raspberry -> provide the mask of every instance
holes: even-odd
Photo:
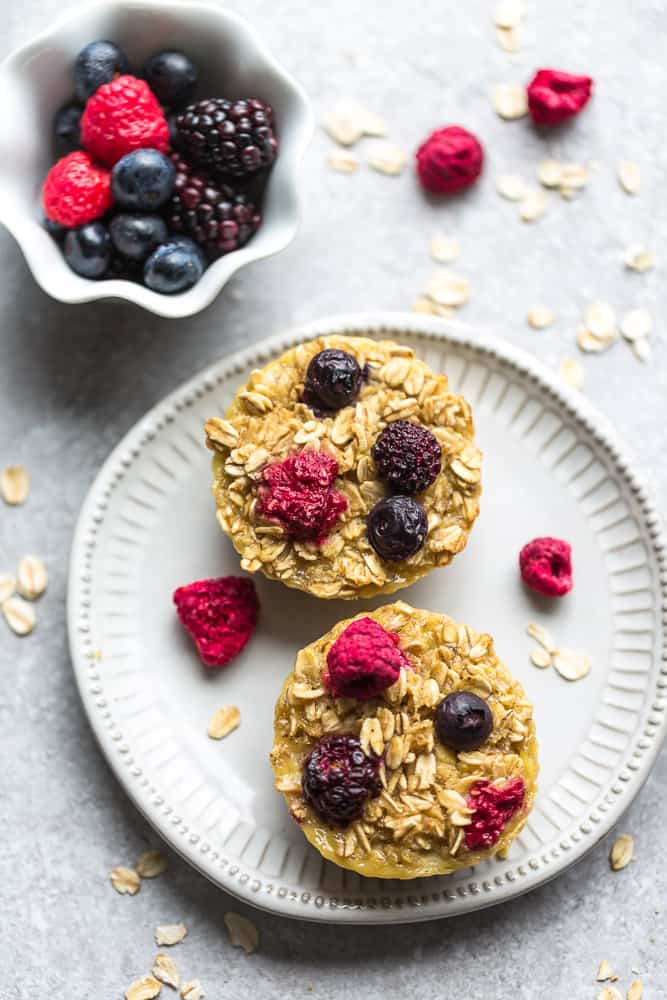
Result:
[[[579,113],[589,100],[591,96],[593,81],[591,77],[576,75],[553,69],[539,69],[527,87],[529,112],[536,124],[555,125]]]
[[[304,451],[289,457],[282,462],[267,466],[263,471],[259,494],[258,511],[267,518],[278,520],[291,538],[310,541],[319,544],[325,540],[347,506],[347,499],[332,485],[338,473],[338,463],[334,458],[321,452]]]
[[[365,617],[354,621],[340,634],[327,653],[327,672],[325,681],[333,696],[353,698],[363,701],[376,697],[398,680],[401,667],[409,667],[408,660],[398,647],[399,636],[388,632],[372,618]]]
[[[229,176],[241,178],[247,177],[272,164],[277,155],[278,143],[273,130],[273,109],[259,99],[230,101],[223,98],[208,98],[191,105],[178,116],[175,123],[177,144],[187,157],[199,165]]]
[[[253,581],[244,578],[231,576],[215,579],[205,579],[178,588],[172,596],[181,623],[194,640],[202,662],[208,666],[220,668],[226,665],[244,648],[254,629],[258,617],[259,605]]]
[[[76,227],[97,219],[106,213],[111,206],[112,200],[109,171],[95,165],[87,153],[76,150],[56,162],[47,175],[42,192],[42,201],[45,214],[48,219],[69,228]]]
[[[571,547],[567,542],[555,538],[545,537],[535,539],[527,544],[521,549],[519,560],[521,576],[525,584],[538,592],[547,596],[562,597],[572,589],[573,583],[571,555]]]
[[[372,448],[372,456],[378,468],[378,475],[388,482],[393,491],[410,495],[418,493],[433,483],[440,472],[442,449],[434,435],[426,428],[405,420],[399,420],[389,424],[381,433]]]
[[[467,848],[473,850],[489,848],[497,842],[505,826],[522,807],[525,796],[525,786],[522,778],[518,777],[511,780],[500,788],[485,780],[474,785],[467,800],[467,807],[475,810],[471,817],[471,823],[465,829],[464,843]]]
[[[152,148],[165,153],[169,149],[170,138],[168,123],[157,100],[146,83],[126,73],[101,86],[87,102],[81,120],[81,138],[83,146],[97,159],[110,166],[114,164],[124,155],[139,148]]]
[[[449,126],[433,132],[422,144],[416,152],[418,178],[422,186],[431,194],[449,194],[467,187],[474,183],[482,171],[484,155],[482,145],[470,131],[458,126]]]
[[[190,235],[203,249],[211,260],[242,247],[258,229],[261,223],[261,216],[256,207],[246,194],[235,190],[226,184],[221,184],[205,171],[193,169],[179,154],[172,154],[171,158],[176,168],[174,193],[165,210],[170,231]]]
[[[382,786],[378,775],[381,758],[365,756],[357,737],[348,735],[333,735],[322,738],[310,752],[304,761],[303,776],[303,789],[305,800],[326,823],[343,828],[361,817],[365,803],[379,794]]]

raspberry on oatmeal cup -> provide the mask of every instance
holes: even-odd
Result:
[[[241,557],[241,567],[323,598],[357,598],[392,592],[447,564],[463,549],[479,510],[481,454],[475,446],[471,410],[465,399],[450,392],[446,375],[433,373],[407,346],[360,337],[326,336],[297,346],[251,375],[222,418],[213,418],[206,423],[207,446],[213,450],[213,487],[218,520]]]
[[[535,798],[538,763],[532,707],[523,689],[497,657],[491,637],[443,616],[398,602],[339,623],[325,635],[301,650],[277,700],[271,761],[276,786],[309,842],[328,860],[369,877],[404,879],[446,874],[506,851],[524,826]],[[346,663],[362,696],[341,695],[334,673],[343,675]],[[398,674],[386,669],[387,656],[395,650]],[[374,643],[385,656],[380,668],[371,654]],[[358,673],[365,664],[369,677],[364,686]]]

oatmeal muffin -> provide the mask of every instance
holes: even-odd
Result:
[[[252,375],[246,385],[237,393],[224,418],[212,418],[206,425],[207,445],[214,451],[213,488],[219,522],[240,555],[242,569],[257,572],[322,598],[354,598],[392,592],[410,584],[434,568],[446,565],[463,549],[479,509],[481,454],[474,445],[471,410],[465,399],[449,392],[446,375],[435,374],[408,348],[392,342],[331,335],[297,346]]]
[[[525,824],[535,797],[538,766],[532,707],[522,688],[495,654],[492,639],[444,616],[399,602],[339,623],[328,633],[300,651],[276,705],[274,739],[271,759],[276,785],[306,837],[326,859],[366,876],[401,879],[446,874],[506,851]]]

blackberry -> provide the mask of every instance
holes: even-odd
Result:
[[[435,729],[440,742],[449,747],[458,751],[471,751],[481,746],[489,736],[493,727],[493,715],[487,702],[470,691],[455,691],[446,696],[437,706],[435,717]]]
[[[378,774],[381,758],[365,756],[358,738],[348,735],[333,735],[322,738],[305,758],[303,770],[303,790],[306,801],[324,821],[334,826],[345,827],[361,817],[366,801],[377,796],[382,788]]]
[[[347,352],[337,349],[324,349],[312,358],[307,369],[302,400],[320,417],[356,402],[365,375],[355,358]]]
[[[405,559],[413,555],[423,546],[428,530],[427,516],[423,506],[411,497],[395,495],[379,501],[370,511],[367,521],[367,533],[370,544],[379,555],[386,560],[395,561]]]
[[[273,130],[273,109],[259,99],[231,101],[223,98],[209,98],[190,105],[176,118],[176,145],[186,156],[198,165],[231,177],[244,178],[254,174],[263,168],[271,166],[277,155],[278,143]]]
[[[172,154],[176,175],[173,195],[166,207],[166,222],[171,232],[189,235],[200,245],[210,259],[214,259],[241,248],[261,225],[261,216],[256,207],[245,194],[217,181],[204,171],[194,170],[179,154]]]
[[[385,480],[395,492],[411,495],[420,492],[434,482],[441,469],[441,446],[433,434],[426,428],[405,420],[398,420],[388,425],[380,434],[372,449],[372,455],[377,467],[379,477]]]

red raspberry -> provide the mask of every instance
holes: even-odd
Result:
[[[172,596],[181,623],[194,640],[202,662],[208,666],[222,668],[241,652],[253,632],[258,616],[259,605],[253,581],[243,578],[230,576],[221,578],[201,580],[178,588]]]
[[[593,82],[592,77],[576,75],[553,69],[542,69],[537,71],[527,88],[529,112],[536,124],[555,125],[579,113],[590,99]]]
[[[547,596],[562,597],[572,589],[573,583],[571,555],[571,546],[565,541],[548,537],[534,539],[521,549],[519,560],[520,570],[523,581],[531,588]]]
[[[129,75],[122,75],[107,83],[102,85],[88,101],[81,118],[81,143],[97,159],[111,166],[126,154],[139,148],[153,148],[163,152],[168,151],[170,138],[168,124],[159,103],[146,82]]]
[[[348,697],[364,701],[379,695],[398,679],[401,667],[409,667],[409,662],[399,648],[399,636],[387,631],[376,621],[368,617],[354,620],[341,634],[331,646],[327,655],[327,673],[324,680],[334,697]]]
[[[525,796],[525,786],[522,778],[518,777],[509,781],[502,787],[498,787],[489,782],[483,781],[479,782],[472,787],[467,803],[467,807],[475,810],[471,817],[471,823],[465,829],[464,843],[468,849],[473,850],[489,848],[497,842],[505,826],[522,807]]]
[[[263,471],[259,494],[258,512],[267,518],[278,520],[292,539],[311,541],[320,544],[327,538],[342,513],[347,507],[347,500],[333,485],[338,472],[338,464],[335,458],[322,452],[304,451],[289,457],[282,462],[267,466]]]
[[[423,143],[416,152],[418,178],[423,188],[434,194],[445,194],[452,193],[467,187],[474,183],[481,173],[484,159],[483,147],[474,135],[464,128],[457,126],[450,126],[434,131]]]
[[[112,203],[109,171],[94,164],[87,153],[76,150],[56,162],[47,175],[42,192],[42,202],[45,214],[48,219],[68,228],[76,227],[99,218],[107,212]]]

